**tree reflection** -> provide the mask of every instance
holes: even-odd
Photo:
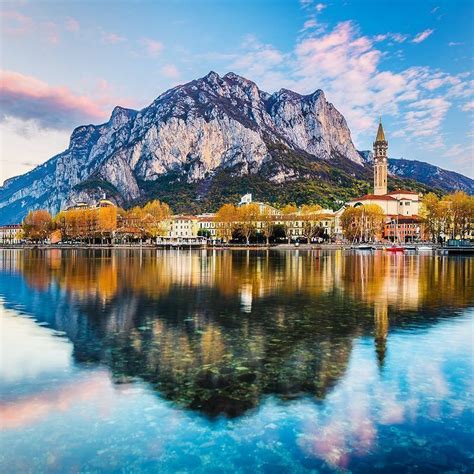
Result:
[[[0,270],[5,275],[13,271],[19,272],[31,291],[23,293],[18,303],[27,308],[30,298],[48,300],[57,311],[44,311],[41,304],[29,305],[35,317],[66,333],[74,344],[74,357],[77,362],[100,363],[109,367],[117,384],[138,377],[145,380],[165,397],[181,405],[212,415],[238,416],[259,404],[264,395],[276,394],[284,400],[309,395],[322,400],[346,372],[354,341],[360,337],[373,337],[376,357],[382,369],[389,344],[389,331],[435,321],[441,317],[450,316],[473,303],[473,260],[414,256],[345,254],[341,252],[215,251],[109,251],[10,251],[1,253]]]

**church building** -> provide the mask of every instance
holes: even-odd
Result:
[[[407,190],[399,190],[388,192],[388,142],[385,138],[384,129],[380,120],[375,141],[373,145],[374,153],[374,184],[373,193],[348,201],[347,206],[353,206],[375,204],[381,207],[386,215],[395,218],[398,216],[418,216],[420,204],[419,194],[415,192]]]

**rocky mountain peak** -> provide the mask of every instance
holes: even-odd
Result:
[[[73,131],[68,148],[25,175],[9,180],[0,189],[0,223],[20,221],[31,208],[46,207],[53,213],[76,200],[92,200],[103,190],[121,206],[163,195],[163,190],[185,185],[194,190],[197,199],[202,200],[224,174],[242,192],[247,192],[245,183],[260,179],[264,188],[284,185],[311,180],[315,190],[321,180],[331,180],[333,186],[341,186],[342,181],[322,169],[337,168],[336,177],[350,169],[349,181],[358,176],[365,180],[367,169],[363,157],[355,150],[345,118],[329,103],[321,89],[309,95],[302,95],[285,88],[271,95],[259,89],[255,83],[230,71],[221,77],[213,70],[203,77],[175,87],[163,93],[150,105],[139,111],[116,106],[108,122],[98,125],[82,125]],[[172,206],[176,194],[172,191],[168,200]],[[232,192],[221,189],[218,193]]]

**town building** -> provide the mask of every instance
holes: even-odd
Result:
[[[205,213],[196,216],[198,220],[198,233],[203,236],[208,235],[213,240],[217,239],[217,228],[215,220],[215,213]]]
[[[173,239],[186,239],[198,237],[197,236],[199,228],[199,224],[197,216],[189,215],[173,215],[168,221],[168,226],[167,236]]]
[[[380,120],[376,138],[373,145],[374,149],[374,189],[373,194],[368,194],[346,202],[348,206],[354,206],[373,204],[379,205],[387,216],[394,216],[398,215],[409,216],[418,216],[420,208],[420,197],[418,193],[410,190],[399,190],[387,192],[388,178],[388,163],[387,159],[388,149],[388,141],[386,140],[382,123]]]
[[[17,244],[21,242],[22,228],[21,224],[12,224],[8,225],[4,225],[0,226],[0,244],[5,245],[13,244]]]
[[[388,180],[388,141],[386,140],[382,122],[380,121],[375,141],[373,145],[374,151],[374,179],[373,194],[369,194],[347,201],[346,206],[356,207],[362,205],[374,204],[379,206],[387,217],[386,226],[387,238],[395,235],[399,235],[411,239],[417,238],[413,231],[418,229],[418,239],[423,233],[423,223],[420,217],[420,196],[417,192],[409,190],[398,190],[387,192]],[[411,231],[407,234],[408,229]]]
[[[412,242],[425,239],[424,231],[424,227],[417,216],[407,216],[400,215],[396,216],[393,216],[384,224],[383,237],[388,240],[394,242]]]
[[[251,204],[255,204],[259,206],[259,210],[260,214],[264,214],[276,216],[281,214],[280,210],[266,203],[258,201],[253,201],[252,194],[248,193],[243,195],[237,205],[239,207],[245,205]]]

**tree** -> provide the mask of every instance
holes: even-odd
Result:
[[[421,214],[424,219],[427,231],[433,241],[438,241],[443,233],[454,238],[458,237],[463,238],[469,234],[474,220],[474,196],[469,196],[463,192],[457,192],[446,196],[441,199],[433,193],[429,193],[423,197],[422,203]]]
[[[299,216],[303,223],[302,231],[303,235],[307,240],[309,244],[312,239],[322,231],[322,230],[319,224],[319,220],[321,216],[321,212],[322,208],[318,205],[303,205],[300,211]]]
[[[146,233],[143,220],[144,218],[144,212],[142,208],[137,206],[128,210],[119,212],[119,226],[118,231],[123,237],[135,239],[143,239]]]
[[[382,232],[385,221],[385,215],[382,208],[376,204],[368,204],[363,206],[362,207],[362,215],[364,231],[364,236],[366,241],[371,241],[381,237]]]
[[[345,209],[341,216],[341,225],[345,236],[348,240],[361,242],[366,241],[371,241],[375,239],[381,234],[385,218],[382,208],[376,204],[369,204],[355,207],[349,207]]]
[[[197,233],[197,236],[207,238],[205,239],[210,239],[211,237],[211,231],[208,229],[199,229]]]
[[[266,245],[269,245],[269,238],[273,235],[275,223],[275,220],[273,215],[269,208],[265,207],[264,206],[263,210],[259,214],[260,232],[264,237],[266,241]]]
[[[165,221],[172,215],[169,207],[166,203],[162,203],[158,200],[153,200],[146,204],[143,209],[144,214],[142,218],[143,222],[143,227],[147,235],[151,236],[153,238],[164,235],[166,230]]]
[[[340,219],[341,225],[345,238],[351,241],[359,240],[361,234],[360,229],[361,211],[360,206],[357,207],[347,207],[343,212]]]
[[[447,196],[443,199],[446,203],[449,210],[448,215],[450,231],[453,238],[459,237],[464,238],[468,233],[474,217],[474,196],[469,196],[463,192],[459,191]]]
[[[224,240],[224,241],[228,241],[232,239],[232,234],[236,227],[236,224],[239,218],[239,214],[238,210],[234,205],[230,204],[224,204],[217,212],[214,219],[216,223],[216,229],[218,237]]]
[[[239,227],[242,234],[246,240],[246,244],[249,245],[250,235],[255,231],[257,222],[260,214],[259,209],[259,205],[255,203],[250,203],[240,206],[238,209],[238,215]]]
[[[296,214],[298,210],[295,204],[287,204],[281,209],[282,215],[282,225],[289,244],[291,240],[290,230],[293,224]]]
[[[440,204],[440,200],[436,194],[432,193],[428,193],[422,198],[421,215],[425,222],[426,231],[427,231],[432,241],[437,241],[441,231],[440,226],[440,211],[441,207]]]
[[[41,210],[30,211],[23,221],[22,228],[26,239],[36,241],[44,241],[49,235],[53,227],[53,223],[51,215],[48,211],[40,209]]]
[[[111,237],[116,229],[117,227],[117,208],[114,206],[108,206],[106,207],[100,207],[96,209],[97,215],[97,220],[96,231],[102,239],[105,237]]]

